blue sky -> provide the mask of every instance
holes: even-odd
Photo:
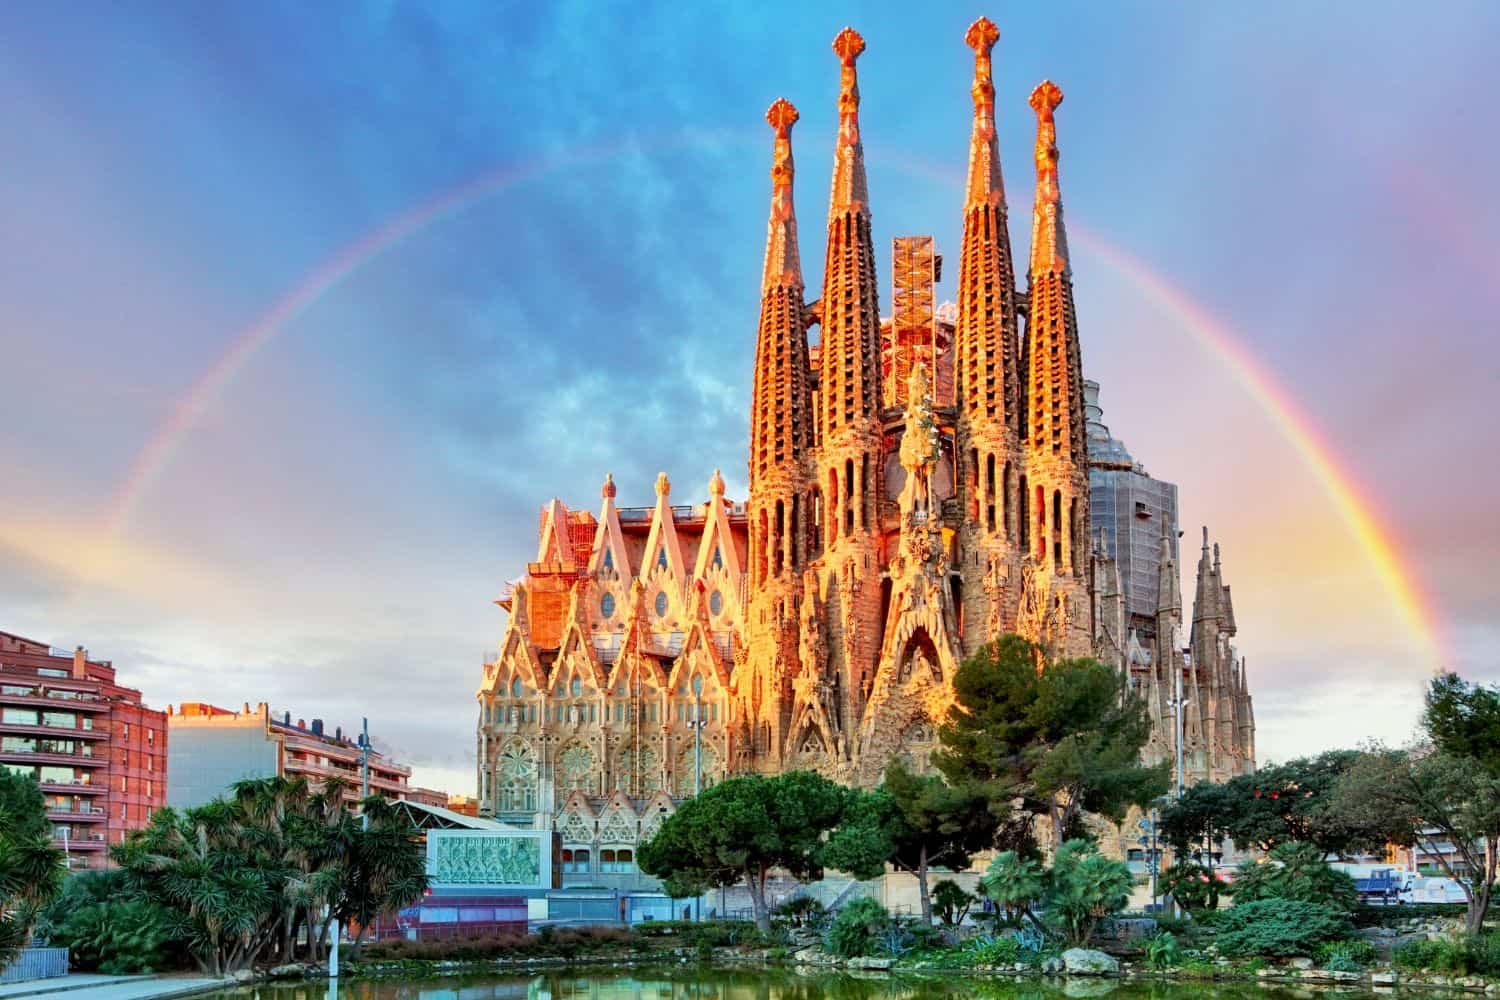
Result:
[[[10,472],[0,499],[0,628],[112,658],[152,702],[263,700],[346,726],[368,713],[376,735],[438,785],[472,785],[473,690],[504,623],[490,601],[533,551],[537,508],[552,495],[592,509],[604,471],[613,471],[624,503],[646,503],[656,470],[669,471],[678,496],[698,497],[716,466],[742,495],[749,380],[769,183],[768,103],[785,95],[803,112],[794,134],[803,258],[810,286],[818,282],[838,83],[830,39],[847,22],[865,34],[862,119],[883,288],[890,237],[925,232],[956,252],[972,61],[961,35],[980,12],[1001,25],[994,75],[1016,254],[1025,259],[1031,195],[1031,86],[1048,76],[1068,95],[1057,116],[1068,221],[1138,258],[1231,328],[1307,415],[1373,504],[1439,616],[1455,667],[1496,680],[1496,466],[1497,313],[1500,309],[1500,140],[1493,125],[1500,9],[1491,4],[1057,4],[991,9],[938,5],[437,4],[142,4],[88,10],[15,2],[0,9],[0,107],[10,140],[0,161],[0,460]],[[1224,546],[1268,758],[1409,731],[1425,671],[1352,534],[1277,428],[1196,337],[1078,239],[1074,262],[1086,374],[1102,382],[1106,421],[1153,473],[1181,484],[1184,525],[1209,524]],[[138,454],[239,335],[340,250],[477,177],[518,170],[524,174],[378,253],[288,322],[219,391],[119,531],[106,531],[112,501]],[[1357,695],[1363,710],[1330,727],[1327,708]]]

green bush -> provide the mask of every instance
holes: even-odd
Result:
[[[839,909],[828,929],[825,942],[827,950],[836,956],[848,958],[874,955],[885,949],[887,933],[891,926],[892,921],[884,906],[878,901],[867,897],[853,900]]]
[[[795,927],[820,926],[826,918],[827,910],[822,901],[810,896],[800,896],[787,900],[775,909],[774,916],[785,920]]]
[[[1315,949],[1313,956],[1319,966],[1332,971],[1360,972],[1378,959],[1377,949],[1370,942],[1357,938],[1328,942]]]
[[[1273,847],[1266,859],[1258,863],[1248,861],[1240,867],[1230,892],[1237,904],[1273,899],[1290,900],[1333,906],[1350,913],[1358,903],[1358,895],[1354,880],[1346,873],[1332,869],[1327,863],[1321,850],[1308,843],[1288,842]]]
[[[533,934],[515,932],[464,940],[410,941],[399,939],[371,943],[363,948],[363,958],[375,961],[461,961],[472,962],[541,957],[573,957],[610,953],[632,946],[641,939],[625,929],[613,926],[555,928],[548,926]]]
[[[1443,937],[1431,940],[1415,940],[1397,947],[1393,954],[1393,963],[1399,968],[1409,970],[1430,970],[1448,973],[1500,976],[1500,933],[1493,932],[1487,935],[1468,937]]]
[[[1227,885],[1213,870],[1195,862],[1178,860],[1162,874],[1165,889],[1180,906],[1192,913],[1217,907],[1220,893],[1227,891]]]
[[[1264,899],[1235,905],[1224,913],[1219,925],[1217,940],[1219,950],[1226,955],[1247,957],[1257,955],[1272,957],[1309,956],[1322,943],[1349,938],[1354,930],[1347,916],[1340,908],[1323,904],[1284,899]]]
[[[153,902],[126,897],[122,871],[115,870],[79,872],[66,880],[62,894],[44,912],[37,931],[53,945],[70,949],[70,965],[77,970],[117,975],[147,973],[187,968],[191,965],[186,941],[173,912]]]
[[[1155,970],[1166,969],[1176,964],[1180,958],[1180,951],[1176,937],[1172,932],[1163,930],[1146,940],[1144,951],[1145,959],[1149,967]]]
[[[1403,904],[1396,906],[1362,904],[1356,906],[1352,913],[1352,919],[1357,927],[1394,926],[1411,919],[1426,919],[1449,918],[1463,915],[1464,909],[1463,904]]]
[[[1120,912],[1125,908],[1134,881],[1126,863],[1104,857],[1091,842],[1076,839],[1065,842],[1055,853],[1047,897],[1047,917],[1072,946],[1085,946],[1100,920]]]
[[[996,966],[1013,965],[1026,959],[1023,950],[1015,938],[1009,936],[981,937],[970,939],[959,952],[964,963],[981,966]]]

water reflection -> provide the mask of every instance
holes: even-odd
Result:
[[[1076,997],[1107,997],[1117,1000],[1283,1000],[1314,996],[1307,988],[1228,984],[1144,982],[1126,983],[1113,980],[1028,980],[932,975],[899,977],[788,970],[711,970],[677,967],[650,971],[614,972],[559,971],[527,976],[458,976],[434,979],[346,981],[336,986],[321,983],[246,987],[209,994],[207,1000],[823,1000],[1053,1000]],[[1362,1000],[1377,994],[1358,990],[1339,990],[1339,998]]]

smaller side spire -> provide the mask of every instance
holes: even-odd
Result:
[[[1037,136],[1035,148],[1036,174],[1036,194],[1031,252],[1031,273],[1035,275],[1048,272],[1069,275],[1070,271],[1058,178],[1059,153],[1056,141],[1055,110],[1064,98],[1059,87],[1049,80],[1045,80],[1032,91],[1028,102],[1037,114]]]
[[[772,170],[772,195],[763,281],[763,293],[775,287],[803,288],[793,200],[794,167],[791,144],[791,129],[800,117],[795,105],[780,97],[768,109],[765,117],[775,132]]]
[[[834,39],[833,48],[841,63],[841,78],[839,99],[839,130],[836,145],[832,190],[830,200],[830,220],[848,211],[868,215],[868,188],[860,134],[859,117],[860,98],[855,62],[865,49],[864,38],[851,27],[845,27]]]
[[[992,77],[992,48],[1001,36],[997,26],[986,17],[979,17],[967,30],[963,41],[975,52],[974,80],[971,89],[974,105],[974,117],[969,156],[969,168],[966,192],[966,210],[980,205],[1003,206],[1005,198],[996,136],[995,115],[995,89]]]

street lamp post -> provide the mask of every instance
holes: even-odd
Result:
[[[704,725],[702,695],[703,683],[701,675],[695,675],[692,679],[691,684],[695,700],[693,717],[691,723],[694,732],[695,742],[695,796],[702,792],[702,733]],[[696,918],[701,921],[702,898],[700,894],[695,900]]]

